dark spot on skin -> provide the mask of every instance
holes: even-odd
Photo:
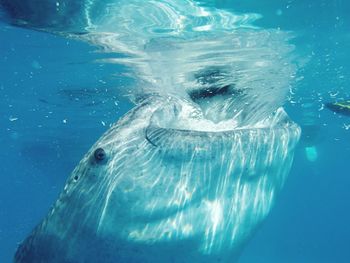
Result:
[[[106,153],[103,148],[97,148],[94,152],[94,158],[97,163],[100,163],[107,159]]]
[[[74,180],[76,181],[80,178],[77,176],[78,175],[74,176]]]

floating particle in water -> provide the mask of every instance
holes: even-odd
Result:
[[[345,130],[349,130],[350,128],[350,124],[345,124],[344,122],[343,126]]]
[[[305,147],[305,152],[307,160],[311,162],[315,162],[318,158],[318,154],[317,150],[315,146],[311,146],[309,147]]]
[[[336,93],[329,92],[329,94],[331,98],[335,98],[339,93],[339,91],[335,92]]]
[[[277,9],[276,11],[276,15],[279,16],[281,16],[283,13],[281,9]]]
[[[10,116],[9,119],[9,121],[13,122],[14,121],[18,120],[18,117]]]
[[[35,60],[31,62],[33,63],[31,64],[34,69],[42,69],[42,67],[38,61]]]
[[[62,121],[65,125],[67,123],[67,119],[63,119]]]

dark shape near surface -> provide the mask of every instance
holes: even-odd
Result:
[[[8,0],[0,0],[0,9],[6,11],[1,15],[1,19],[13,25],[23,27],[32,28],[36,30],[42,30],[46,31],[52,29],[57,32],[59,31],[68,32],[80,35],[87,33],[79,31],[87,22],[85,17],[81,15],[82,10],[85,10],[84,1],[60,1],[60,3],[52,0],[40,1],[30,1]],[[74,30],[78,27],[78,31]]]
[[[223,87],[210,87],[203,89],[191,91],[189,94],[190,98],[194,101],[201,99],[214,97],[218,95],[231,95],[230,88],[230,87],[231,86],[227,85]]]
[[[348,101],[343,101],[332,103],[326,103],[325,105],[328,109],[332,111],[346,116],[350,116],[350,100],[346,100]]]
[[[189,91],[189,95],[192,100],[195,101],[202,99],[206,99],[218,96],[218,95],[225,96],[235,96],[240,95],[244,92],[236,88],[235,83],[224,83],[229,74],[224,70],[220,68],[211,68],[199,72],[195,74],[195,78],[197,83],[204,87],[202,88]]]

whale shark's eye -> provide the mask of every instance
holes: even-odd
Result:
[[[103,148],[97,148],[94,152],[94,157],[96,161],[97,162],[101,162],[106,159],[106,153]]]

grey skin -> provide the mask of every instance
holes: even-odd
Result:
[[[299,138],[300,130],[281,109],[271,116],[265,127],[251,128],[237,128],[232,130],[213,132],[193,130],[193,126],[179,128],[170,125],[184,123],[184,116],[195,116],[198,109],[190,101],[174,98],[164,98],[153,96],[145,100],[128,113],[98,140],[77,166],[68,180],[61,195],[46,217],[21,244],[16,253],[14,263],[37,263],[48,262],[52,263],[133,262],[233,262],[237,259],[242,246],[269,212],[277,194],[283,185],[292,163],[294,148]]]

